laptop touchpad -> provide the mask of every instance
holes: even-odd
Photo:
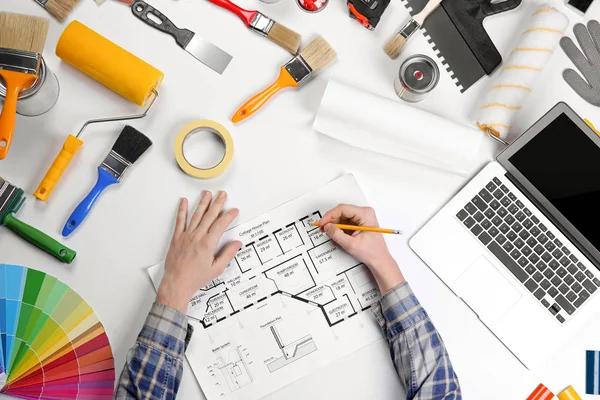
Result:
[[[458,278],[454,285],[455,291],[479,316],[485,322],[493,323],[497,321],[520,299],[521,295],[519,291],[482,255]]]

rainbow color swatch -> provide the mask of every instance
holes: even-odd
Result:
[[[68,286],[46,273],[20,266],[0,264],[0,393],[24,399],[111,399],[115,380],[114,361],[108,338],[101,323],[90,306]]]

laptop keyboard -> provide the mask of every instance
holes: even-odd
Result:
[[[558,320],[561,324],[588,300],[591,295],[600,287],[600,281],[570,251],[498,178],[493,178],[456,216],[472,234],[480,240],[533,295],[548,312]]]

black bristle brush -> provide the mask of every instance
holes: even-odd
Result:
[[[152,144],[151,140],[143,134],[127,124],[122,131],[106,158],[98,168],[98,179],[96,184],[90,192],[80,203],[73,212],[67,221],[63,229],[62,235],[65,237],[71,234],[83,221],[87,216],[101,193],[109,186],[120,182],[126,172]]]

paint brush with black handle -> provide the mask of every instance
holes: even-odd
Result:
[[[63,229],[62,234],[64,237],[68,236],[76,230],[87,216],[100,195],[108,186],[119,183],[125,174],[130,168],[139,158],[152,144],[151,140],[131,126],[127,125],[122,131],[106,158],[98,168],[98,177],[97,182],[88,195],[80,202],[67,221]]]
[[[63,245],[49,236],[33,227],[19,220],[15,216],[21,208],[26,200],[23,190],[11,184],[0,177],[0,224],[5,226],[23,238],[49,254],[66,263],[70,264],[76,256],[76,252]]]

